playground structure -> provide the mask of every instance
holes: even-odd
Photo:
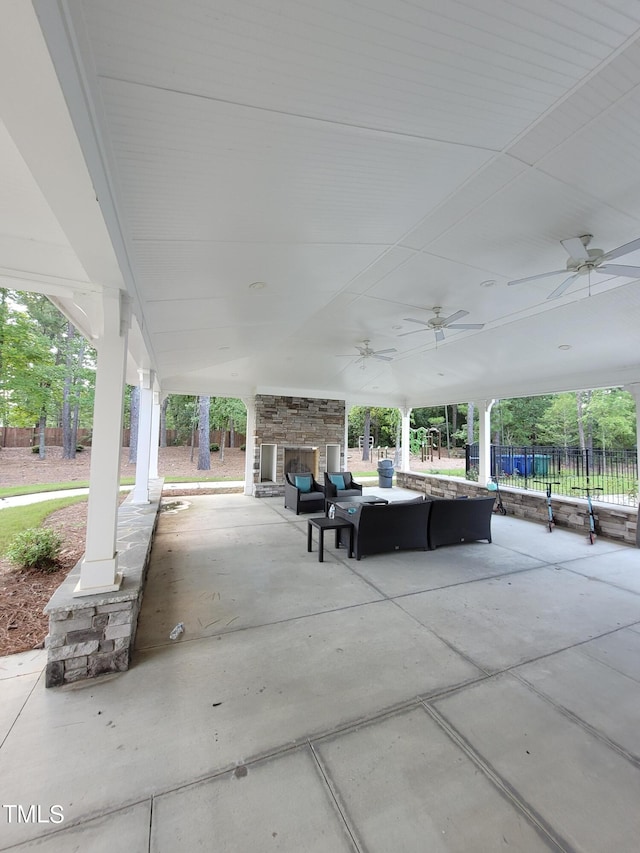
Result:
[[[410,428],[410,451],[412,455],[416,455],[420,454],[422,462],[428,461],[433,461],[435,452],[437,452],[437,458],[441,459],[441,435],[440,430],[435,427],[428,428],[422,427]]]

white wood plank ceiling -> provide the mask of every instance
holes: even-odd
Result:
[[[605,252],[640,237],[640,4],[635,0],[544,0],[535,4],[500,0],[165,0],[35,0],[36,15],[18,0],[8,0],[0,72],[11,69],[11,79],[0,82],[0,170],[5,201],[0,201],[0,285],[32,273],[33,283],[64,297],[64,276],[74,280],[61,304],[89,331],[96,315],[94,290],[116,286],[110,265],[116,256],[137,317],[136,360],[156,370],[163,391],[243,396],[261,392],[326,396],[377,405],[428,405],[640,381],[640,284],[633,276],[580,275],[559,299],[547,299],[565,274],[509,286],[508,281],[564,268],[569,256],[559,241],[586,234]],[[406,318],[427,322],[439,305],[444,317],[467,310],[459,322],[484,324],[483,329],[446,329],[444,340]],[[75,217],[64,191],[49,178],[63,168],[77,176]],[[111,244],[84,213],[95,189]],[[366,339],[374,350],[396,349],[391,362],[357,356]],[[38,125],[43,82],[58,94]],[[640,266],[639,251],[614,260],[616,264]],[[70,115],[82,160],[67,139]]]

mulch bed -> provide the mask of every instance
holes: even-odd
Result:
[[[49,573],[30,570],[17,570],[6,560],[0,560],[0,655],[8,655],[41,647],[48,632],[48,618],[42,611],[54,592],[84,553],[87,505],[85,501],[62,509],[49,516],[45,525],[53,527],[64,536],[64,545],[59,557],[57,570]]]

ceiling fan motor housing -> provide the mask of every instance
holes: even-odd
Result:
[[[577,273],[587,273],[597,268],[603,259],[604,252],[600,249],[586,249],[590,260],[581,259],[577,260],[572,258],[569,258],[566,265],[567,271]]]

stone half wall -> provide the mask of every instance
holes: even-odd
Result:
[[[113,672],[128,670],[133,647],[154,531],[157,523],[163,479],[150,481],[150,503],[146,505],[133,505],[130,494],[118,509],[117,535],[118,569],[123,572],[123,583],[118,591],[74,598],[73,591],[80,577],[80,563],[73,569],[44,608],[49,617],[49,633],[45,643],[47,650],[46,687],[53,687]]]
[[[321,478],[327,467],[326,445],[340,445],[340,468],[344,468],[345,404],[344,400],[268,395],[257,395],[255,400],[256,410],[256,425],[253,467],[253,492],[256,497],[283,495],[285,478],[284,464],[286,448],[318,448],[318,472]],[[262,444],[275,446],[275,479],[265,478],[260,470],[261,448]]]
[[[459,478],[424,474],[415,472],[397,472],[396,481],[398,486],[428,494],[438,498],[454,498],[465,495],[471,497],[488,494],[486,487],[474,482]],[[597,532],[602,536],[636,546],[637,512],[635,508],[601,504],[596,502],[594,508]],[[547,523],[548,514],[545,495],[538,493],[500,485],[500,490],[503,504],[509,515],[543,524]],[[587,535],[589,530],[588,509],[586,500],[576,498],[552,497],[552,508],[557,526],[580,531]]]

